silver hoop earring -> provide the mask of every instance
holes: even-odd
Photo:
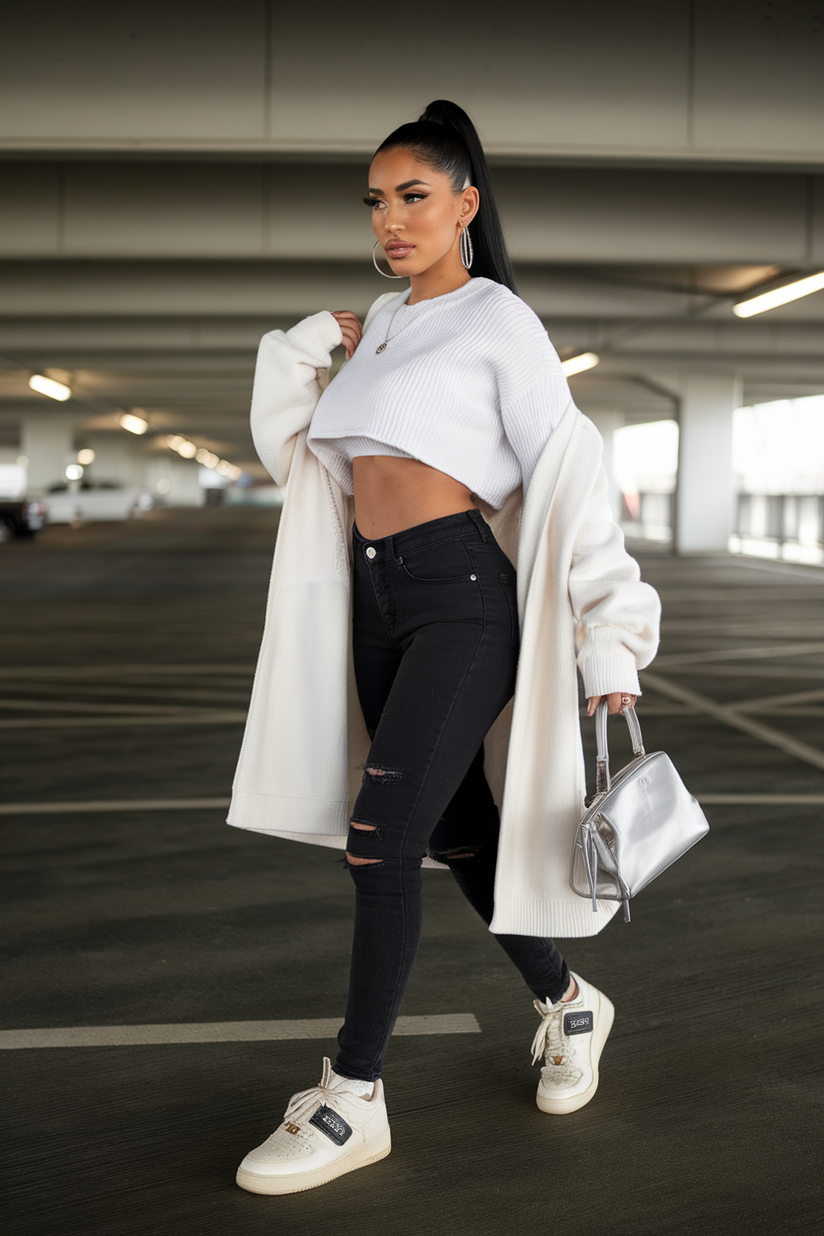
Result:
[[[468,270],[471,268],[474,258],[474,251],[472,242],[467,225],[461,232],[460,241],[460,255],[463,266]]]
[[[407,278],[403,275],[387,274],[381,270],[378,264],[375,251],[380,243],[377,240],[373,246],[372,255],[372,260],[376,270],[385,278],[400,279]]]

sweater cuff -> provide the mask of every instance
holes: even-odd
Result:
[[[309,355],[319,368],[328,366],[330,362],[329,353],[342,342],[342,333],[340,324],[330,311],[322,311],[304,318],[286,332],[288,340]]]
[[[616,642],[614,632],[607,628],[595,628],[587,631],[585,645],[577,659],[583,680],[586,699],[616,692],[641,696],[641,690],[635,656],[627,647]]]

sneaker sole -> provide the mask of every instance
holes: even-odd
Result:
[[[388,1128],[385,1133],[353,1151],[348,1155],[311,1172],[279,1176],[264,1176],[238,1169],[235,1182],[244,1190],[260,1195],[283,1195],[308,1190],[326,1183],[344,1174],[379,1161],[389,1155],[391,1148],[391,1135]]]
[[[562,1099],[554,1099],[543,1096],[539,1090],[535,1100],[540,1111],[552,1114],[568,1114],[577,1110],[586,1105],[593,1098],[599,1083],[599,1065],[600,1057],[614,1021],[614,1006],[605,996],[601,996],[596,1031],[593,1035],[592,1045],[593,1065],[593,1080],[587,1089],[579,1094]]]

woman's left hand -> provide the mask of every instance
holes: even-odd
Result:
[[[601,700],[606,698],[608,705],[608,715],[622,714],[626,707],[634,707],[638,696],[627,693],[615,692],[602,696],[590,697],[587,702],[587,716],[593,716]]]

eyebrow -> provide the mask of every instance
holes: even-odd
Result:
[[[430,182],[426,182],[418,179],[414,179],[397,185],[395,191],[397,192],[401,192],[417,184],[424,185],[431,187]],[[382,190],[370,187],[368,190],[369,193],[380,194]]]

